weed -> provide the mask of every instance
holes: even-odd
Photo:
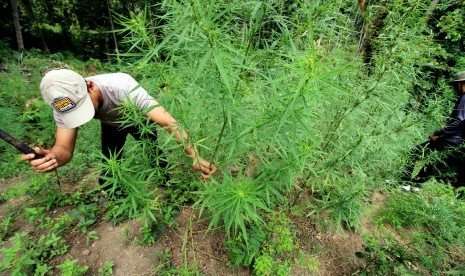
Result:
[[[142,221],[143,243],[154,243],[158,233],[167,225],[171,227],[177,206],[195,201],[202,211],[212,213],[209,229],[223,225],[228,235],[231,262],[249,267],[257,265],[256,274],[287,274],[297,251],[294,229],[288,220],[281,216],[269,215],[282,204],[299,205],[302,194],[311,195],[308,216],[332,226],[357,229],[371,191],[392,177],[406,159],[406,149],[444,121],[451,91],[446,85],[445,77],[454,63],[463,64],[463,58],[456,58],[432,34],[431,25],[444,30],[447,42],[460,42],[459,23],[461,14],[458,9],[441,18],[434,17],[438,24],[427,24],[428,1],[384,1],[382,5],[366,4],[361,14],[350,1],[189,1],[165,1],[141,9],[128,16],[118,16],[124,43],[128,43],[128,53],[117,56],[127,58],[131,65],[118,64],[123,71],[132,71],[142,79],[141,83],[175,115],[180,125],[188,125],[190,136],[199,138],[188,142],[203,150],[220,169],[209,184],[194,181],[186,166],[181,165],[186,159],[167,133],[160,136],[159,144],[148,141],[128,142],[121,160],[112,156],[103,162],[109,193],[106,217],[118,222],[134,216]],[[434,188],[427,183],[421,194],[394,194],[377,219],[380,224],[391,223],[406,241],[407,245],[390,238],[368,239],[366,249],[358,255],[368,261],[363,273],[409,274],[408,262],[423,266],[432,273],[463,271],[461,254],[452,255],[455,248],[463,249],[463,205],[448,188]],[[50,110],[46,109],[37,92],[41,74],[47,67],[69,63],[81,71],[87,64],[66,58],[61,53],[43,58],[42,54],[27,51],[8,53],[9,69],[0,79],[0,125],[28,143],[46,146],[52,145],[55,127]],[[59,191],[51,174],[33,175],[25,162],[12,161],[0,163],[0,178],[17,177],[29,180],[8,190],[0,201],[27,194],[39,205],[26,210],[26,217],[40,227],[57,234],[71,227],[70,216],[64,216],[54,220],[44,213],[54,206],[75,205],[76,226],[92,240],[95,236],[90,229],[102,214],[89,200],[96,193],[75,193],[69,197]],[[100,144],[94,138],[99,123],[92,122],[82,127],[72,162],[58,171],[70,185],[77,181],[102,157],[94,153]],[[44,274],[49,270],[30,252],[32,241],[25,236],[13,238],[14,245],[6,260],[15,273]],[[126,124],[139,126],[144,133],[157,132],[141,111],[128,106]],[[255,155],[259,161],[252,170],[248,165],[235,179],[225,168],[243,163],[244,156]],[[199,274],[196,265],[176,270],[165,260],[163,268],[175,274]],[[4,160],[18,160],[16,152],[0,143],[0,152]],[[47,236],[57,244],[41,243],[48,248],[44,256],[59,254],[57,236]],[[299,255],[299,265],[306,265],[314,274],[315,258]],[[168,160],[171,179],[167,184],[163,177],[168,171],[150,164]],[[89,65],[100,70],[117,67],[92,60]],[[2,225],[4,235],[10,235],[11,219],[7,216]],[[166,200],[154,192],[159,184],[166,184]],[[170,155],[156,155],[153,150],[157,145]],[[451,4],[439,4],[439,11],[444,12]],[[24,67],[30,68],[33,75],[23,75]],[[158,24],[151,15],[156,8]],[[22,250],[14,246],[21,241],[24,245]],[[295,189],[300,189],[296,197],[291,197]],[[75,264],[68,260],[67,268]]]
[[[160,212],[159,202],[159,198],[154,196],[154,192],[151,188],[154,183],[159,183],[157,170],[149,168],[146,163],[138,165],[136,161],[139,155],[131,155],[118,160],[116,154],[112,154],[109,158],[103,157],[104,161],[101,168],[107,173],[103,177],[106,181],[102,188],[106,190],[110,198],[116,199],[114,205],[108,205],[109,211],[107,216],[114,220],[121,218],[128,218],[136,217],[140,215],[144,216],[155,221]]]
[[[465,206],[463,201],[457,199],[457,196],[451,187],[436,182],[433,180],[423,184],[421,192],[417,193],[403,193],[395,190],[387,201],[383,209],[379,211],[377,218],[378,224],[387,223],[397,228],[400,233],[404,233],[405,237],[409,241],[408,246],[408,250],[415,253],[416,258],[410,262],[416,262],[433,271],[450,269],[456,266],[457,259],[452,254],[454,246],[461,247],[465,242],[464,238],[465,232],[464,228]],[[463,256],[457,258],[459,260],[463,261]],[[402,230],[408,227],[408,231]]]
[[[149,221],[149,222],[143,225],[140,229],[140,230],[142,237],[142,244],[149,245],[151,245],[155,243],[157,237],[160,232],[158,229],[159,228],[154,225],[158,225],[157,226],[160,224],[156,224],[151,221]]]
[[[284,261],[284,262],[280,264],[276,267],[275,274],[279,276],[284,276],[289,275],[291,271],[291,267],[288,261]]]
[[[98,275],[101,276],[108,276],[113,275],[113,267],[116,265],[110,261],[105,261],[104,265],[103,267],[98,269]]]
[[[52,118],[52,115],[48,112],[43,112],[48,108],[44,101],[39,99],[29,100],[26,105],[27,107],[19,117],[19,121],[25,126],[23,130],[27,131],[28,136],[27,138],[37,142],[40,147],[49,146],[53,144],[53,138],[50,134],[54,133],[56,127]],[[37,129],[41,130],[40,132],[36,131]]]
[[[171,204],[175,205],[181,205],[188,204],[194,202],[198,200],[198,196],[192,192],[200,190],[202,186],[201,182],[196,181],[192,181],[189,179],[182,179],[181,176],[176,176],[176,179],[172,179],[171,183],[169,183],[173,186],[168,186],[165,191],[166,201]]]
[[[320,265],[320,262],[314,257],[304,252],[299,252],[298,257],[296,263],[301,267],[305,269],[310,273],[317,273]]]
[[[295,243],[295,230],[292,225],[288,217],[282,213],[274,213],[269,215],[269,221],[267,224],[267,230],[271,235],[264,247],[264,251],[273,256],[277,256],[289,254],[294,252],[294,250],[299,247]]]
[[[252,227],[247,230],[249,231],[248,236],[250,237],[246,244],[241,232],[236,237],[227,239],[225,243],[228,250],[228,257],[230,264],[234,267],[240,266],[247,267],[251,266],[256,258],[262,253],[262,247],[268,236],[268,233],[261,228],[257,227]]]
[[[330,178],[328,177],[318,194],[321,198],[317,198],[315,206],[310,207],[314,210],[306,216],[311,216],[312,214],[324,211],[327,212],[332,219],[331,221],[335,223],[336,227],[340,228],[344,225],[350,229],[356,229],[360,224],[359,219],[365,208],[363,202],[367,200],[368,193],[363,183],[361,182],[356,182],[349,178]]]
[[[174,216],[180,213],[171,206],[164,206],[160,209],[162,209],[162,213],[159,218],[157,222],[151,219],[147,219],[143,220],[141,219],[143,222],[140,230],[142,235],[142,243],[145,245],[150,245],[154,243],[159,235],[168,227],[173,227],[178,224],[174,218]]]
[[[44,207],[33,207],[29,208],[26,208],[26,212],[25,216],[26,220],[37,225],[39,229],[51,229],[55,230],[54,233],[58,233],[70,227],[73,223],[74,219],[70,215],[66,214],[54,220],[54,219],[47,215]]]
[[[46,264],[39,264],[36,268],[34,272],[34,276],[42,276],[49,275],[51,268]]]
[[[262,255],[258,257],[255,260],[253,268],[256,275],[262,275],[267,276],[272,275],[272,274],[275,269],[275,264],[274,259],[267,255]]]
[[[413,226],[416,227],[426,227],[432,234],[442,238],[446,242],[451,242],[461,240],[461,237],[465,234],[461,226],[465,223],[464,219],[465,213],[465,206],[463,202],[457,199],[457,196],[451,187],[436,182],[432,180],[422,186],[422,193],[408,193],[394,192],[386,203],[385,207],[380,212],[377,218],[379,223],[389,223],[397,227]]]
[[[159,263],[155,269],[153,274],[161,275],[167,271],[172,267],[171,259],[171,255],[169,251],[170,250],[162,249],[161,251],[157,251],[154,257],[158,264]]]
[[[97,217],[100,211],[98,207],[95,203],[87,204],[83,204],[81,203],[77,208],[77,209],[72,211],[70,214],[73,218],[78,219],[77,228],[84,233],[87,233],[89,228],[93,225],[94,225],[97,220]]]
[[[367,260],[364,268],[359,271],[362,275],[390,275],[397,274],[402,272],[407,273],[410,271],[408,264],[416,261],[415,257],[398,242],[397,242],[393,236],[385,236],[380,242],[374,236],[364,235],[365,247],[363,252],[356,252],[356,257]]]
[[[27,232],[16,233],[12,239],[13,245],[8,248],[1,248],[0,253],[4,256],[0,268],[0,272],[11,271],[11,275],[30,274],[43,275],[49,270],[45,263],[49,261],[53,258],[67,252],[68,248],[63,239],[53,233],[46,235],[41,235],[38,241],[35,241],[29,237]]]
[[[61,270],[61,275],[66,276],[77,276],[84,275],[88,270],[88,266],[82,266],[78,264],[77,263],[78,260],[74,260],[66,259],[62,264],[55,266]]]
[[[3,241],[6,237],[10,235],[14,220],[14,217],[10,215],[3,218],[2,222],[0,224],[0,240]]]
[[[262,228],[254,227],[248,228],[250,240],[247,243],[240,232],[234,240],[228,239],[226,245],[228,249],[229,259],[233,266],[239,266],[252,267],[255,275],[289,275],[291,267],[294,263],[301,264],[297,261],[290,262],[291,259],[297,260],[295,253],[298,247],[295,240],[295,229],[289,219],[284,213],[276,212],[268,215],[266,226]],[[312,269],[317,270],[317,266]]]
[[[200,206],[200,216],[207,207],[212,214],[212,217],[209,226],[209,230],[220,225],[224,225],[228,236],[237,236],[240,232],[247,245],[248,239],[247,227],[259,227],[264,225],[262,212],[271,211],[267,206],[266,189],[267,184],[263,182],[260,178],[250,179],[240,173],[236,179],[229,175],[225,175],[221,183],[214,179],[209,183],[205,183],[202,191],[194,192],[201,197],[195,204]]]
[[[34,257],[38,259],[42,263],[46,262],[57,256],[65,254],[68,250],[68,246],[65,241],[54,233],[51,233],[47,235],[41,235],[35,246]]]
[[[27,194],[28,192],[29,187],[28,187],[27,183],[22,182],[18,182],[15,186],[9,188],[4,194],[5,199],[7,200],[21,196]]]
[[[93,240],[99,240],[99,238],[98,234],[94,231],[90,231],[85,233],[86,239],[86,245],[89,246],[90,241]]]
[[[0,272],[4,272],[10,269],[12,274],[24,274],[33,272],[33,267],[38,262],[34,259],[31,251],[27,250],[29,245],[29,241],[27,236],[28,232],[22,232],[18,233],[15,233],[15,235],[12,239],[13,245],[9,248],[1,248],[0,252],[3,256],[2,262],[0,268]]]
[[[25,193],[38,201],[37,203],[41,205],[45,205],[47,209],[57,206],[61,199],[63,194],[58,188],[56,176],[55,174],[40,174],[30,179],[26,188]]]
[[[54,225],[53,223],[52,230],[53,232],[58,233],[68,230],[75,224],[74,221],[75,221],[73,216],[71,214],[67,213],[60,216],[54,220]]]
[[[13,177],[19,174],[24,167],[19,163],[18,152],[15,150],[2,140],[0,143],[0,153],[5,156],[2,158],[8,158],[9,162],[2,162],[0,165],[0,178],[8,178]],[[2,115],[0,119],[0,125],[2,128],[2,130],[8,133],[17,139],[23,140],[25,137],[25,130],[19,126],[21,125],[11,122],[16,122],[18,115],[18,111],[11,107],[3,107],[0,103],[0,111]],[[0,99],[4,98],[0,94]]]
[[[50,218],[46,219],[45,208],[43,207],[29,207],[31,208],[26,208],[26,212],[25,217],[27,221],[31,223],[36,222],[37,222],[40,224],[47,220],[50,220]]]

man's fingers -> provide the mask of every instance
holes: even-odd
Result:
[[[25,154],[24,156],[24,154],[20,156],[21,161],[25,161],[33,159],[35,156],[35,154],[31,154],[33,153],[29,154]]]
[[[40,173],[50,172],[51,171],[58,167],[58,162],[56,158],[56,155],[50,152],[52,151],[48,150],[45,150],[38,147],[34,148],[35,153],[25,154],[21,155],[20,158],[23,162],[24,161],[28,162],[32,169],[37,172]],[[45,157],[40,158],[36,158],[41,155]]]
[[[210,169],[207,167],[203,165],[201,165],[201,167],[200,167],[202,172],[206,174],[209,174],[210,173]]]
[[[210,175],[215,173],[217,170],[217,168],[209,163],[208,161],[201,159],[196,161],[193,166],[194,168],[195,169],[200,171],[201,173],[201,179],[205,181],[209,181],[210,179]]]
[[[209,171],[210,174],[212,174],[216,173],[217,169],[215,166],[210,166]]]
[[[43,173],[48,172],[56,168],[57,166],[57,164],[51,164],[50,166],[42,167],[41,169],[37,168],[35,170],[36,172]]]
[[[20,159],[23,161],[33,160],[37,155],[42,155],[44,156],[50,151],[46,151],[38,147],[34,147],[34,149],[35,153],[24,154],[20,156]]]
[[[210,180],[210,176],[211,175],[202,173],[201,175],[201,179],[204,181],[208,181],[207,182]]]
[[[47,172],[51,170],[52,170],[58,166],[56,159],[51,159],[48,157],[43,157],[45,158],[38,159],[30,162],[36,172],[41,172],[39,173]],[[39,164],[33,164],[37,162]]]
[[[209,175],[212,174],[214,174],[217,170],[218,169],[214,166],[208,165],[209,166],[202,165],[201,168],[202,172]]]

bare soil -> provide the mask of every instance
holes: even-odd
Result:
[[[76,234],[70,242],[70,250],[64,255],[54,260],[51,265],[60,263],[67,259],[77,259],[79,264],[89,266],[89,274],[94,274],[103,266],[105,261],[110,261],[114,264],[113,275],[156,275],[160,271],[170,266],[174,268],[194,271],[198,270],[204,275],[252,275],[251,270],[232,268],[228,265],[228,256],[223,241],[226,237],[224,231],[207,231],[209,221],[199,220],[197,211],[187,207],[176,219],[178,223],[177,228],[168,229],[158,238],[154,245],[145,247],[136,242],[142,238],[139,232],[139,225],[135,219],[114,227],[111,223],[102,221],[91,228],[99,235],[99,240],[88,242],[86,236],[82,234]],[[292,268],[293,275],[351,275],[362,262],[355,257],[355,252],[362,250],[363,242],[357,234],[348,231],[319,233],[314,223],[308,220],[295,218],[293,222],[297,230],[297,241],[301,250],[315,256],[320,264],[317,274],[313,274],[296,266]]]
[[[226,235],[223,230],[207,231],[209,221],[199,217],[198,211],[189,207],[184,207],[176,218],[177,223],[176,227],[166,229],[157,239],[154,245],[144,247],[139,242],[142,238],[137,220],[131,220],[116,226],[102,220],[95,224],[89,231],[95,231],[100,239],[96,240],[90,239],[80,232],[71,232],[64,237],[69,245],[69,252],[51,261],[50,266],[57,265],[68,259],[76,259],[78,263],[89,267],[88,275],[96,275],[107,260],[114,264],[113,275],[156,275],[171,268],[181,271],[199,271],[204,275],[252,275],[251,271],[244,269],[231,268],[224,242]],[[304,216],[291,217],[297,233],[296,239],[301,251],[315,257],[319,263],[318,272],[313,273],[297,266],[292,267],[292,275],[352,275],[362,264],[360,260],[356,258],[355,252],[363,250],[363,242],[359,234],[349,231],[326,231],[319,229],[315,222]],[[0,204],[0,220],[8,208],[15,208],[26,203],[26,199],[22,197]],[[13,231],[36,231],[32,225],[19,218]],[[71,206],[56,209],[51,212],[57,215],[67,211]],[[368,221],[364,221],[361,232],[366,231],[371,231]],[[61,188],[68,192],[72,192],[73,186],[64,184]],[[89,178],[86,185],[95,186],[95,179]],[[377,203],[382,200],[382,196],[377,195]],[[59,271],[55,270],[52,274],[59,275]]]

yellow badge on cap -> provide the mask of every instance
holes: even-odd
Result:
[[[61,99],[52,103],[51,104],[53,108],[60,112],[65,112],[75,107],[76,105],[72,100],[67,97],[63,98],[61,98]]]

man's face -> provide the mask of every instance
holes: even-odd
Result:
[[[458,82],[454,83],[454,87],[455,91],[459,94],[464,94],[465,92],[465,82],[461,81],[463,82]]]

